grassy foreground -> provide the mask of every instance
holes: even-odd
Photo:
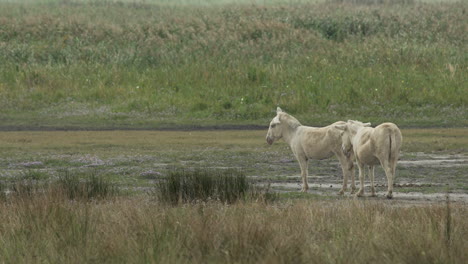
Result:
[[[305,123],[321,125],[348,118],[375,122],[390,121],[407,126],[467,126],[468,64],[466,1],[419,2],[411,1],[321,1],[309,3],[305,1],[224,1],[215,5],[207,1],[52,1],[0,1],[0,119],[2,127],[166,127],[223,124],[259,124],[269,119],[278,104]]]
[[[6,263],[57,262],[78,263],[276,263],[464,263],[467,257],[468,209],[461,205],[438,205],[415,207],[396,207],[379,202],[341,200],[329,202],[311,201],[298,201],[294,203],[267,205],[259,203],[241,203],[229,206],[218,203],[202,203],[178,207],[167,207],[147,198],[120,198],[91,203],[67,200],[62,197],[45,193],[34,197],[13,199],[7,203],[0,201],[0,254]]]
[[[154,186],[154,181],[164,175],[168,166],[223,168],[239,168],[248,175],[258,175],[268,178],[299,175],[299,168],[286,144],[280,143],[268,146],[264,139],[266,131],[199,131],[195,132],[129,131],[60,131],[56,132],[0,132],[0,191],[3,183],[17,182],[14,194],[0,195],[0,260],[9,263],[273,263],[464,263],[467,258],[468,210],[465,202],[413,203],[401,200],[337,198],[335,189],[331,195],[280,195],[279,201],[264,203],[262,199],[226,204],[211,201],[170,206],[162,202],[144,188]],[[402,160],[413,160],[421,157],[419,153],[466,156],[468,145],[467,129],[404,129]],[[407,180],[433,184],[431,192],[453,190],[454,194],[467,192],[466,164],[455,167],[433,167],[426,165],[408,168],[399,165],[397,181]],[[322,161],[311,165],[312,174],[327,175],[335,182],[342,180],[336,175],[337,165]],[[43,190],[27,189],[30,185],[48,181],[59,183]],[[377,179],[384,181],[382,172],[376,171]],[[312,182],[322,182],[325,178],[313,178]],[[73,176],[84,176],[92,176],[79,180]]]

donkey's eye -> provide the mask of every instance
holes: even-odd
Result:
[[[277,124],[273,124],[272,123],[271,128],[274,128],[276,125]]]

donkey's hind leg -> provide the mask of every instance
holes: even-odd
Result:
[[[375,190],[374,179],[374,167],[376,166],[370,165],[368,168],[370,181],[371,183],[371,196],[374,197],[376,196]]]

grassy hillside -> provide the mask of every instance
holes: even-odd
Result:
[[[227,1],[211,5],[209,1],[155,1],[24,1],[0,2],[0,126],[21,126],[156,127],[186,124],[197,125],[230,124],[266,124],[273,115],[277,105],[294,114],[305,124],[320,125],[340,119],[352,118],[375,122],[393,121],[403,125],[468,126],[468,40],[466,15],[468,7],[467,2],[418,3],[409,0],[391,4],[387,1],[339,0],[311,3],[304,1]]]

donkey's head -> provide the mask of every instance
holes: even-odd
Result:
[[[371,123],[364,123],[359,121],[353,120],[348,120],[346,126],[347,124],[347,130],[350,135],[350,138],[353,138],[356,134],[358,130],[364,127],[370,127],[371,125]]]
[[[272,120],[270,123],[268,133],[267,131],[266,139],[267,143],[271,145],[274,141],[282,138],[283,134],[282,128],[283,130],[282,124],[280,118],[283,112],[281,108],[277,106],[277,114]]]
[[[348,123],[344,124],[335,125],[335,128],[341,131],[342,141],[342,149],[345,155],[349,156],[352,151],[352,143],[358,129],[362,127],[367,127],[371,126],[371,123],[363,123],[359,121],[349,120],[348,119]]]

